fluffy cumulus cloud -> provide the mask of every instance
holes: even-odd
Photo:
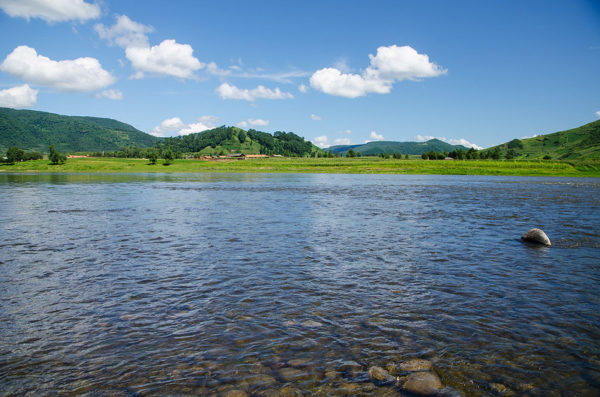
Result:
[[[222,99],[236,99],[241,100],[254,101],[257,99],[293,99],[292,93],[282,92],[278,87],[273,90],[260,85],[253,89],[241,89],[233,85],[227,83],[223,83],[216,90],[219,95]]]
[[[179,117],[175,117],[163,120],[161,123],[149,132],[152,135],[160,137],[164,137],[181,135],[186,135],[203,131],[214,128],[219,121],[218,117],[212,116],[202,116],[195,123],[185,124]]]
[[[265,127],[269,125],[270,121],[269,120],[259,119],[252,119],[250,118],[248,119],[240,122],[236,124],[237,126],[241,128],[254,127]]]
[[[98,98],[104,98],[112,100],[121,100],[123,99],[123,95],[121,91],[117,89],[108,89],[96,94],[95,97]]]
[[[93,27],[101,38],[106,40],[111,44],[119,46],[123,48],[132,47],[149,47],[147,34],[155,30],[152,26],[147,26],[131,20],[127,15],[116,15],[117,22],[112,27],[108,27],[102,24],[97,24]]]
[[[17,77],[29,83],[45,86],[61,91],[80,92],[96,91],[112,84],[117,80],[110,73],[103,69],[100,63],[96,58],[84,57],[71,60],[54,61],[47,57],[37,54],[36,49],[26,46],[19,46],[12,51],[0,65],[0,70]]]
[[[600,111],[597,111],[596,114],[596,116],[600,118]]]
[[[101,13],[100,7],[96,4],[91,4],[81,0],[0,0],[0,6],[10,17],[22,17],[28,20],[31,18],[39,18],[51,23],[72,20],[77,20],[81,22],[99,17]]]
[[[350,138],[338,138],[333,141],[333,143],[329,143],[329,138],[326,136],[319,136],[315,138],[312,141],[315,145],[323,149],[333,145],[349,145],[352,143],[351,142]]]
[[[97,24],[93,27],[99,36],[111,45],[116,45],[125,49],[125,54],[135,72],[132,77],[138,79],[149,76],[168,76],[186,79],[196,78],[195,72],[203,69],[210,74],[220,76],[230,75],[230,71],[220,69],[215,62],[206,63],[199,61],[193,54],[193,49],[191,45],[178,43],[174,39],[164,40],[159,45],[150,46],[148,34],[154,31],[153,27],[133,21],[126,15],[117,15],[115,24],[109,27],[103,24]]]
[[[380,141],[385,139],[383,135],[382,134],[378,134],[374,131],[371,131],[370,134],[370,138],[371,140]]]
[[[310,77],[310,84],[313,89],[332,95],[353,98],[366,95],[370,93],[386,94],[390,92],[394,83],[399,81],[406,80],[418,81],[424,78],[440,76],[448,72],[444,69],[430,61],[428,55],[419,53],[410,46],[404,46],[400,47],[393,45],[386,47],[378,47],[376,55],[369,55],[370,65],[360,74],[346,73],[337,68],[324,68],[317,71]]]
[[[302,93],[307,93],[309,89],[309,87],[304,84],[300,84],[298,87],[298,90]]]
[[[0,107],[19,108],[28,108],[34,106],[37,102],[37,96],[38,90],[30,88],[28,84],[2,90],[0,90]]]
[[[193,48],[188,44],[181,44],[171,40],[165,40],[157,46],[147,47],[126,47],[126,56],[131,63],[133,68],[137,71],[133,78],[143,78],[146,72],[151,75],[163,75],[187,79],[194,78],[194,72],[206,66],[193,56]]]
[[[476,144],[472,143],[465,139],[454,139],[443,137],[426,136],[418,135],[414,138],[418,141],[427,141],[433,139],[437,139],[453,145],[461,145],[469,148],[473,148],[479,150],[484,148]]]
[[[310,116],[312,120],[318,121],[322,120],[322,117],[318,115],[314,114],[311,114]]]

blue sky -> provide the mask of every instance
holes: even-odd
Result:
[[[267,131],[293,131],[321,146],[379,140],[413,141],[434,137],[486,147],[510,140],[576,127],[600,118],[600,2],[587,0],[499,1],[218,1],[0,0],[0,105],[72,115],[88,115],[117,119],[159,136],[181,135],[224,124]]]

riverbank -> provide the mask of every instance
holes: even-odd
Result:
[[[62,172],[66,173],[91,172],[174,173],[197,172],[232,172],[291,173],[402,174],[490,175],[527,176],[596,177],[600,177],[600,161],[534,161],[504,160],[498,161],[486,160],[444,161],[384,159],[377,157],[364,157],[360,158],[274,158],[222,161],[210,161],[186,159],[177,160],[167,166],[160,161],[152,166],[146,159],[97,158],[71,158],[63,165],[51,165],[48,160],[40,160],[23,162],[12,165],[0,164],[0,172]]]

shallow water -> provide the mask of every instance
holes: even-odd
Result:
[[[373,365],[384,367],[414,357],[429,359],[445,385],[467,395],[503,395],[499,384],[518,395],[595,396],[600,395],[600,180],[591,179],[437,176],[236,174],[158,175],[37,175],[0,173],[0,395],[183,395],[222,394],[235,389],[259,396],[291,386],[307,395],[401,395],[398,387],[372,384],[366,372]],[[542,227],[553,242],[551,249],[523,244],[518,238],[531,227]]]

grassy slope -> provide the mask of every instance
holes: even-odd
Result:
[[[0,165],[0,172],[150,172],[282,172],[305,173],[358,173],[419,174],[492,175],[599,177],[600,177],[600,161],[580,162],[545,161],[490,161],[486,160],[456,161],[399,160],[363,157],[350,159],[344,158],[298,158],[294,159],[280,158],[222,161],[177,160],[167,167],[161,164],[149,165],[147,161],[142,159],[124,159],[102,158],[69,159],[65,165],[49,165],[48,160],[43,160],[20,163],[15,165]]]
[[[54,144],[60,152],[111,151],[122,149],[128,146],[150,147],[159,139],[134,128],[130,125],[111,119],[90,117],[66,116],[51,113],[27,110],[17,110],[6,108],[0,108],[0,152],[5,152],[8,147],[15,146],[28,150],[38,151],[43,153],[47,152],[50,144]]]
[[[583,159],[600,159],[600,120],[569,130],[563,131],[521,140],[523,148],[513,148],[516,154],[516,158],[523,159],[540,159],[547,155],[555,159],[566,159],[570,160]],[[509,142],[499,146],[502,157],[509,149]]]

